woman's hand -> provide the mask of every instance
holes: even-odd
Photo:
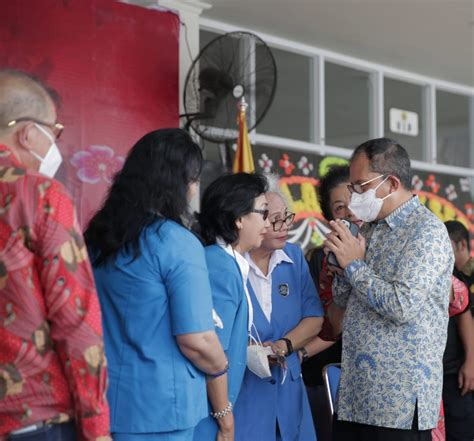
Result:
[[[287,347],[285,342],[281,340],[278,340],[274,342],[271,341],[263,342],[262,345],[267,347],[271,347],[272,350],[275,355],[269,355],[268,358],[270,366],[281,366],[285,362],[285,358],[287,351]]]
[[[233,413],[231,412],[224,417],[217,420],[218,428],[217,436],[216,441],[234,441],[234,422]]]
[[[287,352],[287,346],[285,341],[281,340],[277,340],[273,342],[271,341],[263,342],[262,345],[265,346],[270,346],[274,354],[278,356],[286,356]]]

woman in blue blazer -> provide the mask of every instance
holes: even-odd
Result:
[[[216,331],[229,361],[228,382],[229,401],[217,409],[211,402],[209,411],[214,414],[205,419],[196,427],[194,441],[206,441],[227,440],[218,431],[221,425],[233,422],[232,408],[237,399],[246,365],[246,353],[249,325],[252,321],[253,314],[246,285],[249,267],[243,255],[252,249],[260,246],[269,224],[268,219],[267,201],[264,194],[267,188],[265,178],[257,174],[238,173],[238,174],[222,176],[209,185],[203,196],[199,221],[202,238],[208,245],[205,249],[217,326]],[[215,379],[208,379],[208,394],[212,398]]]
[[[315,441],[316,437],[309,404],[301,374],[301,361],[303,354],[299,354],[299,349],[303,348],[305,342],[319,333],[323,320],[323,310],[301,249],[298,245],[287,242],[289,229],[293,223],[295,215],[290,212],[284,199],[274,184],[270,192],[266,193],[271,225],[260,248],[251,251],[245,255],[250,265],[249,280],[249,290],[254,312],[252,334],[266,346],[271,347],[273,354],[280,357],[280,362],[272,364],[270,377],[261,378],[247,369],[242,384],[234,412],[236,441]],[[283,356],[285,363],[281,362]]]
[[[111,413],[111,430],[113,438],[118,441],[189,441],[193,439],[194,429],[198,422],[208,414],[205,381],[205,374],[220,377],[213,398],[215,402],[228,401],[225,381],[227,360],[214,330],[211,293],[203,248],[199,241],[183,224],[189,200],[197,190],[202,164],[201,151],[186,132],[178,129],[162,129],[146,135],[131,149],[123,168],[116,176],[105,203],[91,221],[85,235],[92,257],[94,274],[101,305],[109,376],[108,396]],[[231,437],[233,429],[230,425],[227,432]]]

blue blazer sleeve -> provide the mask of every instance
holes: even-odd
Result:
[[[215,248],[212,250],[206,250],[206,256],[209,269],[209,274],[214,310],[221,319],[223,323],[223,329],[216,327],[215,330],[225,351],[228,350],[233,328],[235,324],[236,315],[241,303],[244,292],[242,277],[236,263],[231,256],[228,256],[224,250],[218,250]]]
[[[160,242],[159,264],[168,295],[171,317],[172,331],[175,335],[208,331],[214,329],[212,317],[212,299],[205,256],[203,247],[194,235],[183,227],[169,221],[163,224],[159,231]]]

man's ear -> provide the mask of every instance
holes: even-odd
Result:
[[[456,243],[456,247],[457,246],[459,251],[462,251],[467,250],[467,243],[465,239],[461,239],[460,241]]]
[[[14,133],[17,138],[17,142],[20,147],[27,150],[31,150],[34,145],[35,145],[37,133],[34,129],[34,123],[27,123]]]
[[[401,182],[400,181],[397,177],[390,175],[388,180],[389,180],[391,186],[390,193],[396,192],[401,186]]]
[[[235,220],[235,224],[238,230],[241,230],[243,227],[243,220],[241,216],[240,218],[239,218]]]

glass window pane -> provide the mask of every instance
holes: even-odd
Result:
[[[199,42],[200,50],[201,50],[209,43],[214,39],[219,36],[222,35],[217,33],[209,31],[201,30],[200,29],[199,36]]]
[[[313,119],[311,107],[311,82],[312,58],[274,48],[270,48],[275,59],[277,70],[277,86],[273,101],[267,113],[255,130],[260,133],[306,141],[311,141],[311,126]],[[258,50],[257,52],[257,67],[258,69]],[[259,79],[257,70],[257,84]]]
[[[437,119],[437,162],[444,164],[456,166],[469,167],[470,163],[470,147],[472,144],[469,133],[469,97],[442,91],[436,91],[436,97]]]
[[[422,109],[423,91],[421,86],[389,78],[384,78],[384,118],[385,136],[389,138],[397,140],[408,152],[411,159],[420,160],[424,160],[423,135],[423,120]],[[390,129],[390,109],[397,109],[416,113],[418,117],[418,134],[415,136],[392,132]]]
[[[370,78],[369,73],[332,63],[325,62],[325,78],[326,144],[334,146],[353,148],[370,138],[370,108]]]

